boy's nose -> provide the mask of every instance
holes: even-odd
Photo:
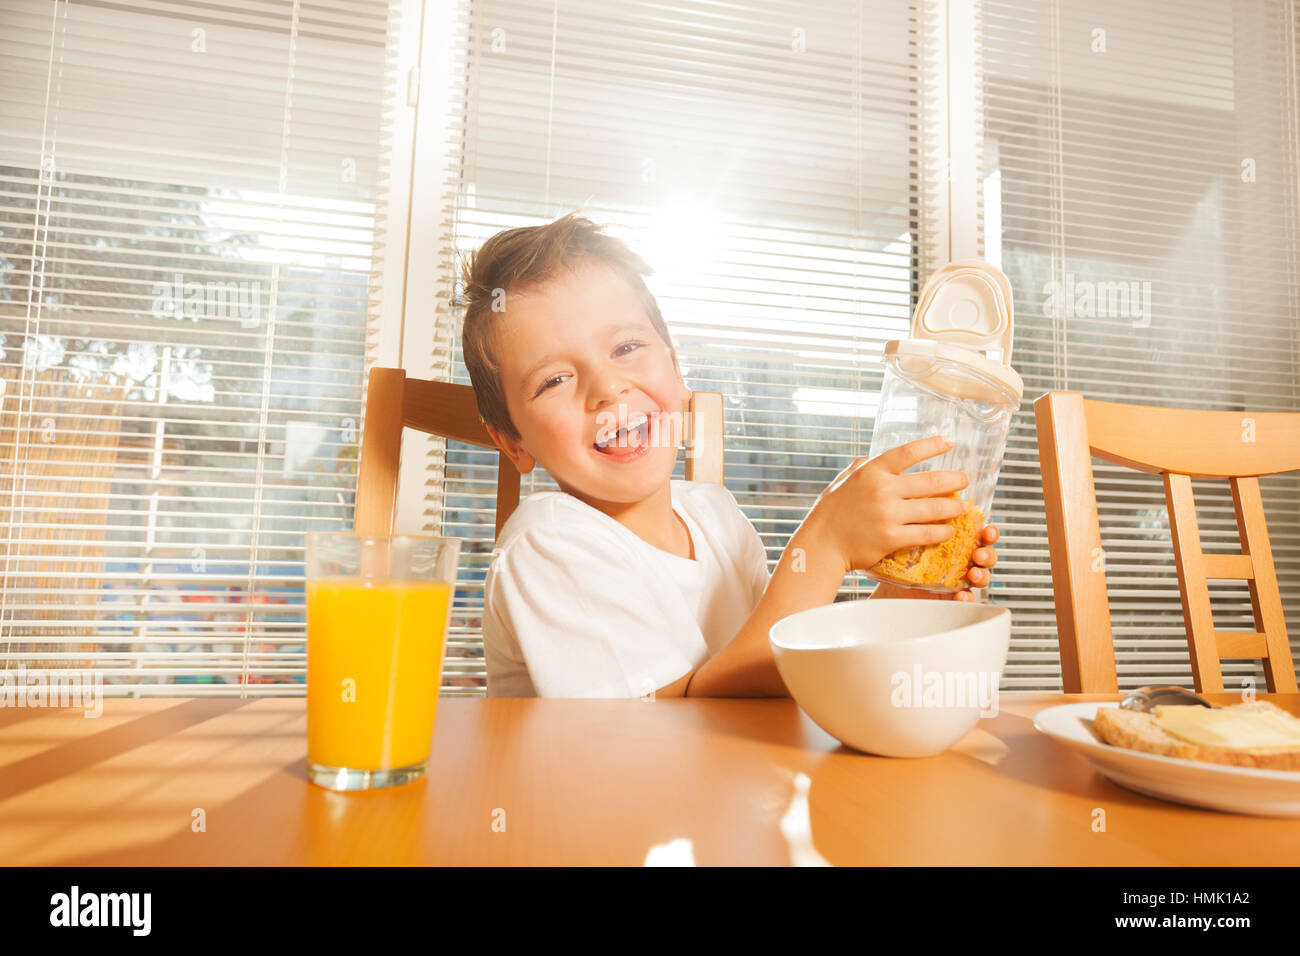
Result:
[[[596,410],[600,410],[609,405],[616,405],[621,401],[626,401],[631,391],[631,385],[620,376],[612,374],[597,382],[593,387],[592,393]]]

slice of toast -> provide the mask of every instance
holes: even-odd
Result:
[[[1283,751],[1268,751],[1253,749],[1232,750],[1199,746],[1172,736],[1158,725],[1154,715],[1115,707],[1099,707],[1093,722],[1094,729],[1104,741],[1115,746],[1161,755],[1251,768],[1300,771],[1300,748]],[[1267,701],[1253,701],[1231,706],[1233,710],[1286,712]]]

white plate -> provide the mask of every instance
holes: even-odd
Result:
[[[1054,706],[1038,712],[1032,721],[1037,730],[1083,753],[1099,773],[1121,786],[1143,794],[1190,805],[1230,812],[1267,816],[1300,816],[1300,772],[1236,767],[1146,753],[1106,744],[1092,729],[1092,720],[1099,707],[1118,707],[1117,703],[1088,702]]]

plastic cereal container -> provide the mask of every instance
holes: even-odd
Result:
[[[961,470],[970,483],[956,495],[965,506],[965,513],[951,522],[955,533],[950,539],[935,545],[906,548],[886,556],[864,573],[872,580],[947,594],[970,586],[966,577],[992,502],[1012,416],[1020,407],[1024,383],[1010,364],[1013,334],[1012,292],[1009,281],[1000,270],[980,259],[957,260],[935,272],[923,287],[908,339],[888,342],[884,349],[884,374],[869,457],[874,458],[892,448],[941,433],[954,441],[950,451],[916,464],[908,471]]]

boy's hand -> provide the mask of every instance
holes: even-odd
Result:
[[[980,588],[988,586],[992,574],[987,570],[996,564],[998,557],[996,549],[991,546],[1000,538],[997,526],[987,525],[982,529],[980,537],[981,545],[972,555],[973,566],[968,573],[968,579],[973,587]],[[969,589],[948,593],[933,593],[922,589],[908,588],[886,582],[879,582],[873,592],[872,597],[885,598],[895,598],[940,599],[966,601],[976,600]]]
[[[955,531],[947,522],[964,514],[966,506],[952,495],[969,484],[964,472],[950,470],[902,474],[906,469],[921,461],[945,453],[953,446],[946,439],[938,436],[915,440],[869,459],[860,457],[841,472],[821,494],[808,515],[820,545],[831,549],[845,571],[867,570],[885,556],[905,548],[935,544],[950,539]]]

